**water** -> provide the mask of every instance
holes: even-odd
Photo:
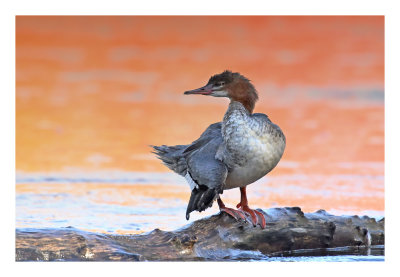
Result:
[[[185,214],[189,190],[184,178],[172,173],[150,173],[110,171],[109,172],[42,173],[18,173],[16,188],[16,223],[17,231],[22,231],[27,229],[40,232],[49,228],[62,229],[66,227],[70,227],[89,232],[126,235],[147,232],[157,228],[164,230],[175,230],[193,221],[219,212],[216,206],[201,213],[192,213],[190,221],[186,221]],[[330,249],[322,249],[310,251],[295,251],[268,256],[241,251],[231,254],[231,260],[252,261],[260,260],[267,261],[384,261],[384,251],[383,246],[375,246],[369,249],[350,248]],[[297,186],[284,189],[273,186],[274,179],[264,178],[249,188],[249,198],[254,207],[269,208],[266,201],[259,195],[284,194],[289,199],[303,198],[319,196],[321,202],[325,196],[331,198],[338,192],[337,186],[332,192],[327,185],[324,191],[313,190]],[[351,195],[356,203],[358,197],[363,197],[369,193],[374,194],[368,182],[366,182],[365,177],[348,176],[344,179],[357,180],[359,187],[365,188],[364,193],[349,194],[343,186],[344,195]],[[223,196],[226,203],[236,203],[239,198],[238,193],[233,190],[224,192]],[[349,202],[349,206],[336,206],[336,214],[347,214],[354,207]],[[383,212],[370,210],[363,213],[378,218],[383,217]],[[343,176],[339,176],[335,182],[343,182]],[[284,182],[289,176],[284,176],[279,182]],[[282,206],[280,202],[276,206]]]
[[[376,245],[369,248],[364,247],[360,248],[356,247],[345,247],[326,249],[301,250],[293,251],[281,254],[274,257],[268,257],[268,261],[294,262],[298,261],[317,262],[344,262],[367,261],[384,261],[384,246],[380,245]]]
[[[201,213],[195,212],[191,214],[191,218],[189,222],[185,220],[185,212],[189,196],[189,189],[184,178],[172,173],[150,173],[110,171],[87,173],[82,172],[68,173],[18,173],[16,188],[16,228],[39,228],[72,226],[87,231],[116,234],[127,234],[147,232],[157,228],[165,230],[175,230],[188,223],[205,216],[214,214],[218,212],[217,205]],[[350,214],[367,215],[380,218],[385,214],[378,210],[362,210],[354,204],[363,201],[367,201],[368,197],[384,197],[380,193],[381,188],[379,184],[384,181],[379,178],[349,175],[327,177],[311,175],[301,177],[296,174],[270,178],[266,177],[251,185],[248,190],[248,195],[251,207],[264,208],[287,206],[300,206],[306,212],[314,212],[322,207],[335,215]],[[240,198],[238,190],[230,190],[223,193],[222,198],[226,204],[232,207],[238,202]],[[324,184],[321,189],[314,189],[315,184],[306,184],[310,180],[316,181],[319,177]],[[353,194],[354,186],[347,186],[346,183],[357,183],[357,192]],[[334,210],[329,210],[328,202],[334,203]],[[353,200],[341,202],[343,197]],[[281,183],[291,183],[282,188]],[[285,201],[280,200],[285,196]]]

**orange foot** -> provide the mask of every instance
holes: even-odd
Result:
[[[218,198],[217,203],[218,201],[219,208],[221,212],[225,212],[230,215],[237,220],[239,220],[239,218],[243,219],[245,222],[246,220],[245,214],[241,211],[226,207],[220,198]]]
[[[266,225],[266,220],[263,214],[262,213],[252,209],[247,205],[243,205],[240,203],[235,207],[239,208],[239,211],[242,211],[250,215],[254,227],[255,226],[258,224],[260,225],[262,229],[265,229]],[[262,220],[259,220],[260,219]]]

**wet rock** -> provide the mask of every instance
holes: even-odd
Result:
[[[323,210],[312,213],[303,213],[299,207],[290,208],[276,208],[260,211],[266,216],[267,226],[264,230],[260,226],[254,227],[251,223],[244,221],[236,221],[225,213],[219,214],[196,221],[178,230],[169,232],[156,229],[149,233],[138,235],[109,235],[86,232],[71,228],[55,229],[22,229],[16,231],[16,261],[55,261],[59,260],[78,261],[87,261],[128,260],[132,261],[215,260],[236,260],[259,259],[290,251],[301,251],[305,249],[330,249],[340,247],[367,247],[384,244],[384,220],[377,221],[368,217],[350,216],[334,216]]]

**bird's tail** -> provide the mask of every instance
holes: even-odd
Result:
[[[211,207],[214,201],[218,196],[218,191],[214,188],[210,188],[206,186],[202,185],[198,185],[192,190],[191,194],[188,206],[187,205],[186,215],[186,219],[188,220],[191,212],[196,210],[200,212],[203,211],[209,207]]]
[[[183,176],[187,173],[187,166],[182,153],[185,149],[188,146],[184,145],[168,146],[164,145],[160,146],[150,146],[155,150],[151,152],[155,154],[156,154],[157,158],[158,158],[170,169],[179,174]]]

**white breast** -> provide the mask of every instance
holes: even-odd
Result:
[[[247,155],[247,161],[242,165],[238,165],[234,167],[227,177],[225,189],[228,189],[245,186],[252,183],[266,175],[269,172],[275,167],[281,158],[285,147],[284,143],[277,143],[273,141],[265,139],[257,139],[253,138],[245,142],[246,149],[248,150]]]
[[[226,139],[225,144],[231,160],[235,162],[227,177],[225,189],[229,189],[238,187],[242,187],[252,183],[264,176],[274,168],[282,157],[285,147],[285,138],[277,134],[277,126],[266,120],[257,119],[238,113],[233,113],[226,122],[225,133]]]

